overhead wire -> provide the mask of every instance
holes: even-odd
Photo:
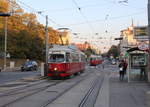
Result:
[[[83,22],[71,24],[68,25],[74,26],[88,23],[89,24],[91,29],[91,25],[89,23],[94,23],[104,21],[106,20],[100,19],[98,20],[88,21],[86,17],[85,18],[85,14],[84,16],[81,10],[84,6],[82,7],[83,6],[79,7],[75,0],[73,0],[74,3],[78,9],[78,11],[79,9],[81,14],[86,20],[86,22]],[[39,14],[39,11],[38,11],[25,3],[19,0],[17,0],[18,2],[24,5],[24,8],[32,10],[33,12],[42,16],[43,17],[45,17],[45,15],[41,14]],[[108,19],[111,20],[112,20],[121,18],[135,15],[140,14],[138,13],[133,13],[133,14],[122,16],[115,17],[111,18]],[[58,26],[61,26],[58,24],[53,20],[49,18],[48,17],[49,21],[50,21]],[[108,0],[110,1],[106,0],[107,1],[112,3],[115,4],[115,2]],[[12,4],[14,3],[10,0],[6,0],[12,3]],[[142,8],[140,9],[144,9],[146,8]],[[60,10],[61,12],[61,9]],[[93,27],[92,28],[93,30]]]
[[[19,6],[17,6],[18,4],[10,0],[7,0],[10,4],[12,7],[15,7],[15,8],[20,8]],[[11,12],[12,12],[12,9]],[[15,4],[14,3],[15,3]],[[15,5],[16,4],[16,5]]]
[[[104,0],[108,3],[110,3],[115,5],[119,4],[117,5],[121,5],[134,9],[144,9],[148,7],[138,8],[134,6],[129,5],[129,0],[116,0],[118,1],[114,0],[116,1],[108,0]]]
[[[19,0],[16,1],[18,2],[23,5],[24,5],[25,8],[31,10],[32,10],[32,12],[37,14],[40,15],[45,18],[47,16],[45,15],[41,12],[39,14],[39,11],[38,11],[27,4]],[[52,19],[48,17],[48,20],[59,27],[62,25],[58,24]],[[7,1],[12,2],[10,0]]]
[[[93,27],[89,22],[87,18],[83,13],[81,9],[82,9],[77,3],[75,0],[72,0],[74,4],[75,4],[78,9],[78,11],[79,11],[81,15],[84,19],[88,26],[89,26],[90,30],[92,30],[93,33],[94,29]]]
[[[137,12],[126,15],[118,16],[113,17],[109,17],[109,20],[114,20],[128,17],[133,16],[144,14],[146,14],[144,12],[146,11],[140,11],[142,12]],[[97,20],[93,20],[89,21],[90,23],[103,22],[107,19],[99,19]],[[76,26],[84,24],[87,24],[84,22],[79,22],[81,23],[76,23],[70,24],[67,26]],[[106,18],[106,17],[105,16],[105,18]]]
[[[77,9],[75,8],[71,8],[67,7],[69,8],[63,8],[57,9],[47,10],[50,12],[56,12],[69,11]],[[105,6],[107,4],[100,4],[102,5],[98,4],[92,4],[88,5],[84,5],[80,6],[81,9],[86,8],[98,6],[99,7]]]

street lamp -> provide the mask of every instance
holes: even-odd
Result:
[[[49,41],[48,34],[48,15],[46,15],[46,20],[45,33],[45,53],[46,51],[45,56],[45,71],[44,76],[47,76],[48,70],[48,56],[49,50],[48,39]]]
[[[4,57],[4,71],[6,69],[6,65],[7,55],[7,19],[10,15],[10,13],[0,13],[0,16],[5,17],[5,44]]]
[[[150,0],[148,0],[148,30],[149,42],[149,66],[148,64],[149,68],[149,73],[150,71]],[[149,76],[148,79],[149,81]]]

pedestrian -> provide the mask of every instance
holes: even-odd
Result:
[[[125,74],[126,74],[127,66],[128,68],[128,63],[125,61],[124,60],[123,69]]]
[[[128,64],[123,60],[122,59],[119,65],[119,75],[121,76],[118,78],[122,81],[124,78],[125,73],[126,75],[126,71]]]
[[[145,80],[146,78],[146,74],[145,67],[141,67],[140,74],[140,80]]]

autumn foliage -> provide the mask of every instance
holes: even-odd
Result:
[[[31,13],[26,13],[22,10],[18,4],[14,3],[7,2],[6,0],[0,0],[0,13],[9,12],[13,12],[11,16],[9,17],[8,18],[7,27],[8,25],[8,29],[7,48],[7,52],[10,53],[11,58],[25,58],[42,60],[44,57],[45,47],[44,43],[45,39],[45,26],[39,23],[35,14]],[[3,53],[4,51],[4,42],[5,34],[4,30],[5,26],[5,17],[0,16],[0,53]],[[50,27],[48,28],[49,40],[49,44],[58,44],[58,42],[59,36],[57,31]]]

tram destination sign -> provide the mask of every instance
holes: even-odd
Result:
[[[134,31],[133,29],[134,34],[134,38],[138,40],[148,40],[148,30],[147,26],[141,26],[143,27],[140,26],[138,27],[134,27]]]

